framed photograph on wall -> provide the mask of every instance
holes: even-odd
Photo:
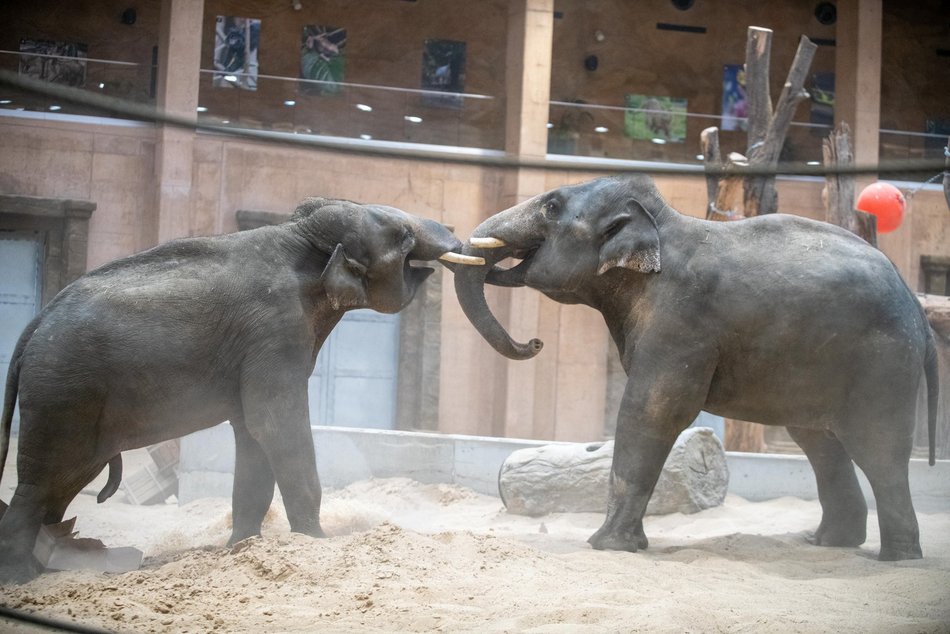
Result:
[[[56,42],[43,40],[21,39],[19,48],[20,52],[18,73],[34,79],[81,88],[85,87],[86,75],[86,61],[88,46],[82,43]]]
[[[659,143],[681,143],[685,141],[687,103],[686,99],[667,97],[630,94],[625,96],[625,104],[624,131],[626,136],[634,139],[649,140]]]
[[[834,124],[835,80],[834,72],[817,72],[812,75],[811,84],[808,90],[811,102],[810,113],[810,123],[825,125],[831,128]],[[828,134],[829,130],[821,130],[820,134],[824,136]]]
[[[452,40],[425,40],[423,52],[421,86],[423,90],[450,93],[464,93],[466,54],[466,43]],[[459,108],[462,104],[462,97],[434,95],[423,95],[423,103],[430,106]]]
[[[340,84],[344,81],[345,67],[345,50],[347,35],[346,29],[328,26],[306,25],[303,29],[301,41],[301,54],[300,79],[310,80],[300,84],[302,93],[310,95],[335,95],[343,92]]]
[[[215,26],[214,66],[213,85],[217,87],[237,87],[247,90],[256,91],[257,85],[259,62],[258,54],[260,38],[261,20],[248,18],[228,16],[217,16]]]
[[[723,84],[721,129],[726,131],[747,130],[747,123],[748,111],[745,86],[745,70],[743,64],[728,64],[723,66]]]

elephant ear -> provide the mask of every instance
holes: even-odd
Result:
[[[342,244],[338,244],[335,249],[321,276],[321,280],[329,300],[334,310],[358,308],[363,308],[369,306],[369,299],[366,292],[365,279],[366,267],[347,255]]]
[[[637,200],[629,199],[622,209],[612,216],[606,226],[603,236],[604,240],[599,253],[599,262],[597,274],[601,275],[613,268],[618,267],[644,273],[660,272],[660,240],[658,228],[655,219]]]

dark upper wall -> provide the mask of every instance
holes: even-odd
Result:
[[[884,0],[882,56],[882,79],[881,128],[923,132],[926,119],[941,118],[950,123],[950,97],[947,90],[950,85],[950,3],[946,0]]]
[[[0,4],[0,49],[18,51],[21,38],[87,43],[89,58],[125,61],[149,65],[152,59],[152,47],[157,45],[160,5],[159,1],[136,2],[128,0],[73,0],[66,2],[59,0],[6,0]],[[135,24],[127,25],[121,22],[122,12],[133,6],[136,12]]]
[[[834,39],[835,27],[823,26],[814,18],[814,2],[762,2],[758,0],[733,0],[729,1],[697,0],[690,10],[680,11],[668,0],[592,0],[581,3],[570,0],[557,0],[556,8],[564,17],[555,21],[555,40],[552,79],[552,99],[567,101],[579,98],[591,103],[623,106],[623,94],[634,93],[686,98],[691,112],[719,114],[722,89],[722,65],[744,62],[747,26],[759,26],[774,30],[771,55],[771,79],[773,99],[777,98],[802,34],[813,38]],[[811,67],[813,71],[834,71],[834,48],[821,46]],[[707,28],[703,34],[657,29],[658,23]],[[584,70],[583,59],[588,54],[598,54],[600,64],[595,72]],[[598,43],[593,36],[598,29],[604,33],[605,39]]]
[[[690,112],[720,114],[722,64],[743,61],[747,25],[773,28],[772,70],[773,98],[777,96],[801,35],[828,40],[835,39],[835,26],[823,26],[813,17],[817,0],[766,2],[759,0],[697,0],[691,9],[679,12],[669,0],[556,0],[555,8],[564,15],[555,22],[552,99],[619,105],[627,92],[688,98]],[[506,0],[471,2],[463,0],[301,0],[302,10],[294,11],[289,0],[206,0],[201,67],[210,69],[215,15],[253,16],[263,20],[260,73],[297,76],[301,27],[307,24],[333,25],[348,28],[346,81],[419,89],[422,48],[425,38],[467,41],[466,91],[503,98],[507,10]],[[884,0],[881,127],[921,132],[927,119],[950,119],[950,105],[945,88],[950,82],[950,58],[936,52],[950,50],[950,30],[946,0]],[[148,68],[158,37],[160,1],[134,2],[127,0],[8,0],[0,3],[0,49],[18,51],[20,38],[78,41],[88,45],[88,56],[144,64],[136,85],[126,91],[135,98],[148,99]],[[834,47],[820,46],[811,70],[834,71]],[[707,27],[705,35],[657,30],[657,22]],[[582,61],[587,54],[598,54],[600,64],[596,72],[585,71]],[[121,24],[122,11],[133,6],[138,16],[134,25]],[[498,125],[502,106],[474,122]],[[13,56],[1,55],[0,66],[14,68]],[[605,34],[603,43],[594,40],[596,29]],[[797,119],[807,119],[807,107],[800,108]],[[234,99],[225,92],[220,99]]]

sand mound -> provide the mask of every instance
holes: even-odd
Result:
[[[507,515],[498,499],[457,487],[396,479],[361,482],[325,496],[323,522],[330,538],[316,539],[289,533],[281,505],[275,502],[261,537],[226,548],[230,510],[227,500],[203,500],[184,506],[135,507],[111,502],[98,507],[90,496],[82,496],[73,507],[82,535],[104,538],[108,545],[135,545],[148,553],[144,569],[121,575],[71,572],[48,574],[26,585],[0,587],[3,605],[118,631],[152,632],[221,631],[421,632],[427,631],[474,632],[764,631],[805,632],[949,631],[950,625],[950,512],[920,515],[924,561],[877,563],[876,518],[872,518],[868,544],[859,549],[817,548],[804,539],[820,518],[818,504],[790,498],[755,504],[730,496],[724,506],[689,516],[675,515],[647,518],[651,549],[638,554],[590,551],[585,540],[603,521],[599,514],[558,514],[536,519]]]

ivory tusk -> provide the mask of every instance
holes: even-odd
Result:
[[[469,256],[449,251],[438,257],[441,260],[458,264],[481,266],[486,263],[483,257]]]
[[[471,246],[479,248],[498,248],[506,246],[506,243],[502,240],[492,237],[488,237],[484,238],[470,238],[469,242]]]

